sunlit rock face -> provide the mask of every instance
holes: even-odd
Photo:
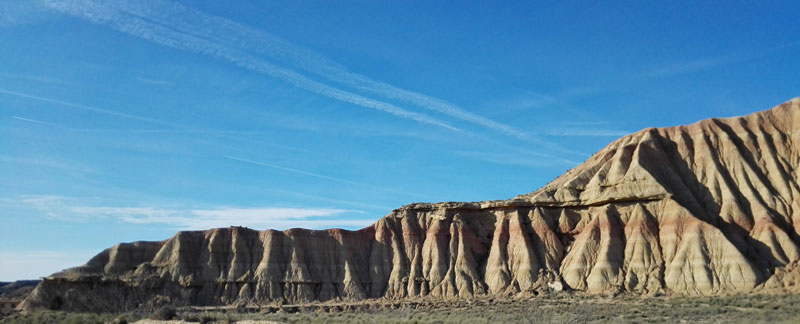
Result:
[[[796,290],[800,281],[800,189],[795,168],[800,160],[798,130],[800,126],[800,99],[795,99],[769,110],[742,117],[706,120],[687,126],[643,130],[615,141],[584,162],[537,191],[508,200],[467,203],[410,204],[395,210],[365,229],[351,231],[335,229],[318,231],[301,229],[257,231],[238,227],[178,233],[167,241],[120,244],[98,254],[84,266],[69,269],[45,279],[25,303],[25,307],[123,311],[147,305],[236,305],[376,298],[399,299],[427,296],[435,298],[468,298],[478,295],[534,295],[556,288],[593,294],[623,293],[634,294],[701,295],[738,292],[769,288]]]

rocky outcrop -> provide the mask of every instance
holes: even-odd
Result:
[[[800,188],[795,167],[800,163],[800,98],[774,108],[743,117],[705,120],[688,126],[646,129],[615,141],[586,161],[537,191],[508,200],[467,203],[411,204],[398,209],[366,228],[354,231],[336,229],[317,231],[300,229],[258,231],[237,227],[179,233],[166,241],[120,244],[100,253],[86,264],[45,278],[26,302],[27,307],[47,307],[74,310],[124,310],[160,303],[183,305],[249,304],[378,298],[399,299],[420,297],[463,298],[479,295],[533,295],[556,288],[593,293],[696,295],[741,292],[769,286],[796,290],[800,260]]]

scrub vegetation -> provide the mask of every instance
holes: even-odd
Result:
[[[268,321],[282,323],[403,323],[438,323],[443,324],[482,323],[644,323],[705,322],[728,323],[800,323],[800,294],[765,294],[704,297],[604,297],[560,294],[529,298],[415,302],[411,303],[333,303],[313,305],[286,305],[258,309],[252,308],[183,308],[175,310],[174,317],[171,311],[162,309],[146,314],[93,314],[50,311],[38,311],[27,314],[12,314],[0,319],[0,324],[21,323],[29,324],[60,323],[132,323],[140,319],[171,319],[194,323],[234,323],[238,321]],[[170,313],[169,318],[164,317],[164,313]]]

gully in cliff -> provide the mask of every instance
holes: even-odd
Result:
[[[362,230],[255,230],[239,227],[180,232],[166,241],[121,243],[98,254],[85,265],[59,272],[43,280],[22,307],[91,311],[122,311],[157,305],[248,305],[366,299],[463,298],[488,295],[525,296],[559,289],[594,294],[672,295],[712,295],[773,288],[796,290],[800,252],[800,191],[796,167],[800,161],[800,98],[774,108],[742,117],[706,120],[687,126],[646,129],[615,141],[582,163],[539,190],[507,200],[469,203],[413,204],[399,208]]]

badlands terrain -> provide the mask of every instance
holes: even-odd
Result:
[[[539,296],[545,304],[556,295],[654,299],[666,297],[711,302],[708,296],[724,296],[754,292],[773,294],[796,292],[800,286],[800,190],[796,167],[800,161],[800,97],[770,109],[741,117],[705,120],[686,126],[645,129],[617,140],[539,190],[503,201],[418,203],[398,208],[368,227],[358,230],[256,230],[239,227],[180,232],[166,241],[122,243],[101,252],[84,265],[46,277],[24,302],[24,308],[95,312],[126,312],[145,308],[195,306],[272,307],[376,302],[400,305],[415,301],[459,303],[497,298],[513,304],[515,299]]]

